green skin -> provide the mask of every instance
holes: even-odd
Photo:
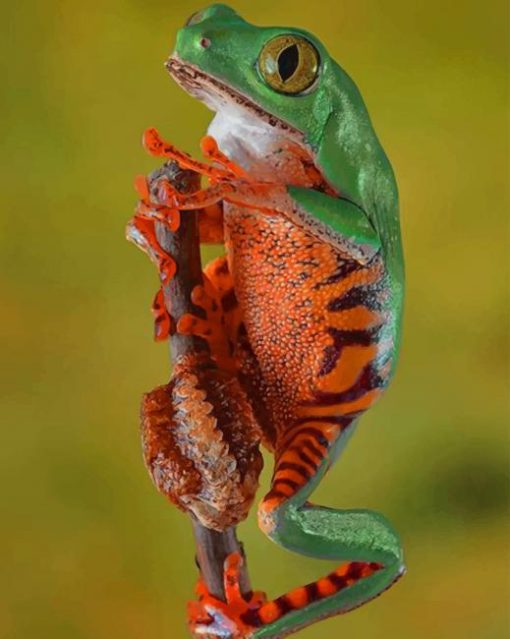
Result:
[[[398,193],[392,169],[374,131],[362,98],[355,84],[331,57],[317,38],[303,30],[285,27],[259,28],[248,23],[226,5],[214,5],[192,16],[186,27],[179,31],[174,55],[231,88],[272,115],[302,133],[307,146],[313,153],[316,165],[327,180],[342,196],[334,197],[309,189],[288,186],[288,193],[302,210],[337,234],[359,244],[382,249],[392,288],[392,314],[395,320],[392,330],[396,352],[399,346],[404,274],[398,215]],[[312,481],[292,499],[285,502],[275,515],[275,527],[270,538],[284,547],[308,556],[339,561],[379,562],[384,565],[383,569],[332,596],[286,614],[279,620],[254,631],[252,636],[257,638],[283,636],[316,620],[357,607],[387,589],[404,571],[402,552],[397,533],[380,514],[365,510],[340,511],[306,504],[307,499],[331,464],[336,460],[348,437],[343,435]],[[320,55],[321,63],[318,79],[309,90],[299,95],[288,95],[277,92],[266,83],[258,68],[257,61],[262,48],[270,39],[283,34],[303,36],[313,43]],[[212,43],[206,49],[199,43],[205,37]]]

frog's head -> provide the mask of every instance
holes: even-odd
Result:
[[[249,138],[263,139],[264,134],[288,138],[304,146],[313,156],[316,164],[330,183],[358,203],[364,200],[360,185],[368,183],[363,174],[363,166],[372,170],[381,156],[381,151],[362,99],[355,84],[331,57],[325,47],[315,36],[301,29],[276,27],[257,27],[247,22],[228,6],[216,4],[194,14],[178,33],[175,51],[166,64],[169,72],[182,87],[217,112],[210,131],[227,153]]]
[[[304,137],[309,144],[316,143],[332,109],[331,98],[328,91],[331,63],[328,53],[317,39],[302,30],[286,28],[262,28],[249,24],[226,5],[214,5],[193,15],[178,33],[175,51],[167,65],[170,72],[183,87],[216,111],[229,106],[238,112],[261,120],[273,127],[286,130],[294,137]]]

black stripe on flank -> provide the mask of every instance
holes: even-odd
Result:
[[[333,337],[333,343],[325,348],[322,364],[318,374],[320,376],[325,376],[333,371],[341,355],[343,347],[348,346],[368,346],[376,342],[382,325],[370,329],[362,330],[350,330],[329,328],[328,333]]]
[[[323,359],[321,367],[318,373],[319,376],[324,376],[330,373],[334,370],[339,358],[341,352],[341,348],[334,344],[325,347],[323,354]]]
[[[334,343],[340,348],[344,346],[351,345],[367,346],[376,342],[382,326],[377,326],[369,329],[350,330],[331,328],[328,329],[329,334],[333,337]]]
[[[339,257],[339,262],[334,272],[314,286],[314,289],[318,289],[326,286],[340,282],[353,272],[362,268],[363,268],[356,260],[344,260]]]
[[[342,295],[330,301],[326,310],[334,312],[352,309],[358,306],[365,306],[372,310],[379,310],[383,307],[381,301],[377,298],[377,294],[381,289],[379,282],[371,285],[354,287],[350,289]]]
[[[304,467],[302,465],[291,462],[282,462],[277,465],[276,473],[283,471],[292,471],[298,474],[306,480],[310,479],[310,474],[308,470]]]
[[[323,392],[317,391],[314,395],[314,403],[324,406],[337,404],[341,404],[359,399],[368,392],[375,389],[383,388],[387,381],[380,376],[371,362],[362,371],[355,383],[348,389],[339,393],[329,392]]]

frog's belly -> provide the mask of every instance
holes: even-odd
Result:
[[[264,400],[278,424],[295,418],[306,405],[320,405],[328,394],[341,394],[340,400],[350,400],[349,391],[355,400],[346,410],[369,407],[375,397],[374,380],[367,380],[367,392],[358,389],[360,379],[369,372],[373,379],[389,359],[383,355],[391,346],[386,339],[381,339],[381,329],[387,319],[381,303],[386,291],[385,277],[381,259],[376,256],[369,265],[363,266],[325,243],[314,238],[281,216],[268,216],[230,206],[225,214],[226,237],[231,271],[234,277],[234,286],[251,346],[259,364],[264,383]],[[342,411],[329,396],[331,411]]]

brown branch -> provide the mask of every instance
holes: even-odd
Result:
[[[181,221],[178,231],[172,232],[164,223],[156,222],[156,236],[161,247],[175,261],[177,268],[176,275],[164,288],[165,305],[171,316],[174,324],[185,313],[201,314],[201,310],[191,303],[191,293],[194,287],[202,282],[202,272],[198,228],[198,213],[194,211],[184,211],[181,216]],[[244,554],[242,546],[237,539],[235,527],[219,532],[204,527],[193,517],[192,522],[197,552],[197,560],[201,574],[210,593],[220,599],[225,599],[223,584],[223,567],[225,559],[230,553],[237,552]],[[177,190],[183,193],[199,190],[200,178],[196,173],[180,169],[175,162],[169,162],[150,176],[149,182],[152,186],[158,179],[167,178]],[[179,334],[175,331],[170,340],[170,360],[173,366],[177,358],[185,354],[206,349],[207,345],[200,338]],[[250,593],[250,584],[245,561],[241,576],[241,588],[244,594]]]

